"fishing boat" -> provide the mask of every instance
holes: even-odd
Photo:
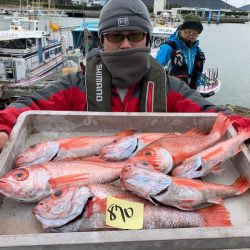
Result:
[[[97,19],[98,20],[88,21],[84,21],[80,26],[76,28],[71,31],[73,40],[73,45],[74,49],[80,49],[84,55],[90,50],[93,48],[98,48],[100,44],[100,41],[98,35],[98,28],[99,20]]]
[[[173,15],[172,11],[170,10],[163,10],[165,11],[160,11],[156,17],[153,23],[153,28],[151,42],[151,56],[156,57],[159,47],[168,40],[168,39],[177,29],[179,25],[183,22],[183,18],[179,15]]]
[[[13,87],[27,84],[31,84],[44,78],[53,73],[57,69],[61,67],[63,58],[64,49],[64,41],[61,37],[57,38],[51,38],[50,34],[45,31],[39,30],[39,25],[38,20],[30,20],[27,18],[20,17],[16,18],[13,18],[10,25],[10,29],[6,31],[0,31],[0,89],[4,86]]]
[[[172,27],[162,26],[154,26],[153,28],[151,40],[151,55],[154,57],[156,57],[157,54],[160,46],[167,41],[170,36],[176,31],[176,28]]]
[[[218,68],[205,68],[200,78],[200,80],[198,84],[197,90],[202,96],[206,98],[214,95],[220,90],[221,86],[221,82],[218,78]]]

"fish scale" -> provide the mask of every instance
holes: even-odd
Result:
[[[216,205],[197,211],[182,211],[175,208],[161,206],[161,205],[156,206],[145,200],[129,192],[121,190],[119,187],[107,184],[105,185],[100,184],[96,185],[94,184],[89,186],[89,190],[94,190],[94,198],[85,204],[75,202],[72,206],[79,206],[84,207],[84,212],[82,216],[76,220],[70,221],[67,224],[60,227],[49,229],[49,231],[58,232],[63,232],[103,230],[115,230],[115,228],[107,227],[105,223],[105,217],[106,199],[107,197],[111,195],[116,198],[123,199],[134,202],[139,202],[144,204],[144,217],[143,229],[177,228],[186,227],[231,226],[230,216],[227,210],[221,205]],[[51,206],[56,206],[57,201],[54,200],[54,204],[50,203]],[[49,217],[45,212],[43,215],[44,219]],[[95,197],[101,192],[101,198]],[[43,222],[40,216],[39,220],[42,224]],[[65,199],[62,196],[61,199]]]
[[[213,204],[221,204],[223,199],[242,194],[248,190],[250,186],[249,181],[247,177],[240,177],[231,185],[227,185],[208,183],[202,181],[168,176],[158,172],[153,172],[146,169],[136,168],[130,164],[122,169],[120,178],[123,189],[128,190],[154,203],[175,207],[184,210],[194,210],[199,208],[202,206],[207,206]]]

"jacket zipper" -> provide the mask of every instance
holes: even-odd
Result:
[[[147,94],[146,99],[146,112],[153,112],[153,100],[154,96],[153,98],[154,92],[154,83],[152,82],[148,82]]]

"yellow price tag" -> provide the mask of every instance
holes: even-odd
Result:
[[[142,229],[143,227],[143,221],[144,203],[132,202],[126,200],[118,199],[113,197],[109,197],[107,198],[106,219],[106,225],[117,228],[126,229]]]

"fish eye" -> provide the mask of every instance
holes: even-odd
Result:
[[[142,154],[146,157],[151,158],[152,156],[153,158],[155,154],[153,150],[149,149],[144,149],[146,150],[143,150]]]
[[[54,193],[54,195],[58,197],[58,196],[62,195],[62,190],[56,190]]]
[[[12,172],[12,176],[15,180],[19,181],[23,181],[27,179],[29,175],[29,172],[25,169],[20,169],[22,168],[15,170]]]
[[[56,199],[62,196],[66,193],[66,190],[64,189],[59,189],[55,190],[53,194],[51,196],[52,199]]]

